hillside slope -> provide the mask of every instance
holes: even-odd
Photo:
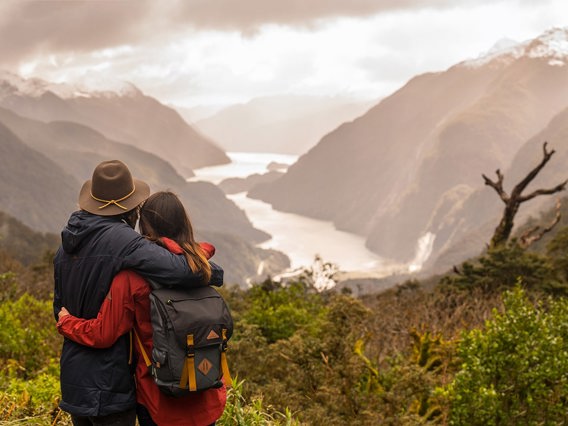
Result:
[[[460,63],[443,72],[417,76],[354,122],[345,124],[326,136],[275,182],[255,187],[248,195],[271,203],[277,209],[333,221],[336,227],[367,236],[367,245],[381,256],[402,261],[414,259],[418,241],[427,236],[427,248],[435,258],[441,249],[456,242],[458,228],[471,229],[467,215],[457,215],[468,198],[472,216],[485,206],[469,197],[484,186],[480,173],[489,173],[498,168],[507,169],[523,144],[547,126],[551,119],[568,107],[568,67],[562,61],[568,54],[557,50],[558,40],[568,40],[568,30],[552,30],[535,39],[514,48],[473,61]],[[522,159],[515,160],[516,166],[525,169],[531,166]]]
[[[126,84],[119,90],[88,91],[70,86],[56,85],[37,79],[26,80],[9,73],[0,73],[0,106],[11,110],[20,115],[45,122],[58,121],[70,121],[86,125],[102,133],[110,139],[129,144],[150,152],[156,152],[160,146],[158,155],[168,161],[185,177],[191,177],[194,168],[226,163],[230,161],[223,151],[210,140],[200,134],[187,124],[175,110],[144,94],[132,85]]]

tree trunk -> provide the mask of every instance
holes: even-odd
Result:
[[[522,193],[533,179],[534,179],[551,158],[555,151],[547,151],[547,142],[543,143],[543,158],[539,164],[527,174],[528,175],[516,185],[509,196],[503,189],[503,183],[504,177],[499,169],[496,171],[497,177],[497,181],[492,181],[487,176],[482,175],[486,185],[491,186],[497,193],[505,204],[505,208],[500,222],[495,230],[490,243],[490,249],[507,243],[513,230],[514,223],[514,219],[522,203],[541,195],[549,195],[564,190],[568,180],[550,189],[538,189],[527,195],[523,195]]]

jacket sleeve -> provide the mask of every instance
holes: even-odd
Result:
[[[129,244],[126,250],[122,269],[132,269],[139,273],[146,278],[155,281],[160,284],[170,286],[183,286],[187,287],[203,285],[203,278],[201,273],[196,273],[192,272],[187,263],[185,256],[172,253],[166,249],[152,242],[141,236],[139,236]],[[218,265],[211,261],[212,277],[208,284],[221,286],[223,282],[223,269]]]
[[[105,299],[96,318],[88,320],[69,315],[64,316],[58,321],[57,326],[59,333],[77,343],[94,348],[107,348],[113,345],[118,338],[132,329],[135,316],[135,293],[132,289],[136,283],[130,280],[134,275],[125,271],[118,274],[113,281],[109,293]]]
[[[54,286],[53,309],[54,315],[56,322],[58,319],[58,314],[62,306],[62,302],[60,288],[60,280],[59,276],[58,267],[55,263],[55,258],[54,261]]]
[[[224,272],[222,268],[214,262],[213,261],[209,261],[211,268],[211,278],[209,284],[210,285],[220,287],[223,285],[224,277]]]
[[[215,263],[211,261],[209,261],[211,268],[211,276],[209,284],[210,285],[221,287],[223,285],[224,273],[223,269]],[[199,244],[205,253],[208,260],[213,257],[216,251],[215,247],[211,244],[206,242],[200,242]]]
[[[139,236],[129,244],[126,250],[123,262],[123,269],[132,269],[139,273],[146,278],[155,281],[160,284],[170,286],[197,286],[202,285],[202,273],[193,273],[187,263],[185,256],[174,254],[141,236]],[[212,268],[212,277],[209,284],[216,285],[222,285],[223,279],[223,269],[219,266],[210,261]]]

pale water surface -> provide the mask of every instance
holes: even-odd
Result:
[[[257,200],[247,198],[245,192],[227,196],[244,210],[255,227],[270,234],[273,238],[259,245],[260,247],[276,249],[285,253],[291,258],[292,268],[307,266],[312,264],[316,255],[321,256],[324,261],[336,263],[342,271],[392,271],[393,265],[389,265],[377,255],[366,249],[364,237],[337,230],[331,222],[318,220],[295,214],[279,212],[273,209],[270,204]],[[297,160],[297,156],[265,153],[228,153],[233,163],[225,165],[194,170],[196,175],[191,181],[207,181],[217,184],[228,177],[244,177],[256,173],[266,173],[269,162],[276,162],[290,165]]]
[[[232,162],[224,165],[201,168],[193,170],[196,176],[190,179],[190,181],[207,181],[216,184],[220,183],[222,180],[233,177],[239,177],[244,178],[253,174],[262,174],[267,172],[267,166],[272,162],[283,164],[291,165],[297,160],[298,156],[281,154],[265,153],[231,152],[227,153]]]

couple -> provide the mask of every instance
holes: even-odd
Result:
[[[83,185],[79,197],[79,211],[73,213],[62,233],[62,244],[54,259],[55,292],[53,306],[59,332],[65,336],[61,357],[61,408],[71,414],[74,425],[95,425],[134,426],[137,414],[140,426],[212,425],[222,415],[226,398],[225,386],[178,398],[168,397],[159,391],[137,345],[132,345],[129,331],[135,329],[147,354],[152,352],[152,328],[150,320],[149,286],[145,278],[167,286],[223,285],[223,269],[207,259],[214,254],[214,246],[195,243],[191,223],[182,204],[175,194],[161,191],[152,195],[147,184],[132,177],[128,167],[118,160],[101,162],[95,169],[92,178]],[[141,235],[134,230],[139,218]],[[137,361],[131,363],[133,351]]]

